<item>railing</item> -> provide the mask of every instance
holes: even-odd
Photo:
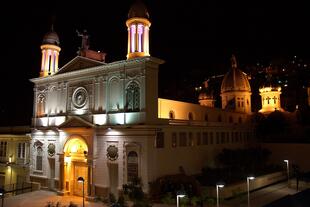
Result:
[[[32,183],[27,182],[23,182],[21,183],[17,183],[11,184],[0,186],[0,189],[2,189],[4,190],[4,194],[7,194],[16,195],[28,192],[31,192],[32,190]]]

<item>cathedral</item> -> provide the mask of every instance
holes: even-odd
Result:
[[[222,108],[215,108],[213,94],[206,89],[199,96],[199,104],[187,103],[158,97],[158,70],[164,61],[150,55],[149,34],[151,25],[147,8],[141,2],[131,5],[126,23],[128,31],[127,59],[109,63],[105,63],[105,53],[90,50],[86,33],[79,33],[83,40],[77,56],[63,66],[58,68],[58,62],[61,57],[60,39],[53,29],[44,36],[41,47],[42,54],[40,76],[30,80],[34,85],[34,98],[30,152],[30,181],[41,183],[42,187],[55,191],[62,195],[81,195],[83,186],[88,197],[106,196],[110,193],[117,194],[122,190],[122,186],[136,177],[141,178],[144,192],[149,192],[149,183],[164,175],[178,174],[181,170],[189,175],[200,173],[203,166],[215,166],[215,156],[224,148],[242,148],[253,144],[254,130],[251,121],[251,88],[246,74],[239,69],[236,58],[232,57],[231,66],[224,77],[221,87]],[[274,102],[266,94],[269,89],[261,90],[264,102],[272,105],[263,107],[263,112],[280,107],[274,98]],[[270,89],[275,97],[279,98],[279,90]],[[78,183],[78,177],[83,177],[85,185]]]

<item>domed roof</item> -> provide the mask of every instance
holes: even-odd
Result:
[[[148,19],[149,18],[149,14],[145,5],[141,0],[137,0],[131,7],[128,14],[128,18],[132,18],[137,17],[144,18]]]
[[[50,44],[59,46],[60,44],[59,38],[56,32],[52,31],[51,31],[47,33],[46,33],[43,38],[42,44]]]
[[[232,63],[232,67],[226,74],[223,79],[221,86],[221,93],[225,92],[234,91],[246,91],[250,92],[251,90],[251,88],[246,74],[239,69],[237,68],[237,64],[235,56],[232,56],[232,60],[231,58]]]

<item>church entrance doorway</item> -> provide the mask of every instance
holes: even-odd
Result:
[[[64,160],[65,164],[64,169],[64,180],[65,188],[66,192],[72,195],[83,196],[83,184],[77,181],[79,177],[84,177],[84,195],[87,195],[88,177],[88,171],[87,158],[88,148],[86,143],[83,138],[78,137],[70,138],[65,145],[64,150]]]

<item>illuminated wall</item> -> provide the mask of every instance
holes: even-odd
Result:
[[[0,170],[3,174],[0,176],[5,176],[0,179],[0,186],[5,185],[9,186],[10,184],[14,184],[28,181],[29,179],[28,163],[30,162],[30,136],[26,135],[27,134],[22,135],[6,134],[0,134],[0,160],[3,164],[0,166]]]
[[[249,116],[247,114],[243,114],[234,112],[228,112],[221,109],[215,108],[211,108],[195,104],[178,101],[166,99],[158,98],[158,118],[162,119],[179,120],[189,120],[199,122],[216,122],[237,123],[244,122],[248,121]]]
[[[283,110],[281,107],[280,95],[281,93],[281,87],[275,87],[269,86],[271,87],[264,87],[259,89],[260,94],[262,103],[262,109],[259,110],[259,112],[264,113],[270,113],[276,110],[283,111]]]

